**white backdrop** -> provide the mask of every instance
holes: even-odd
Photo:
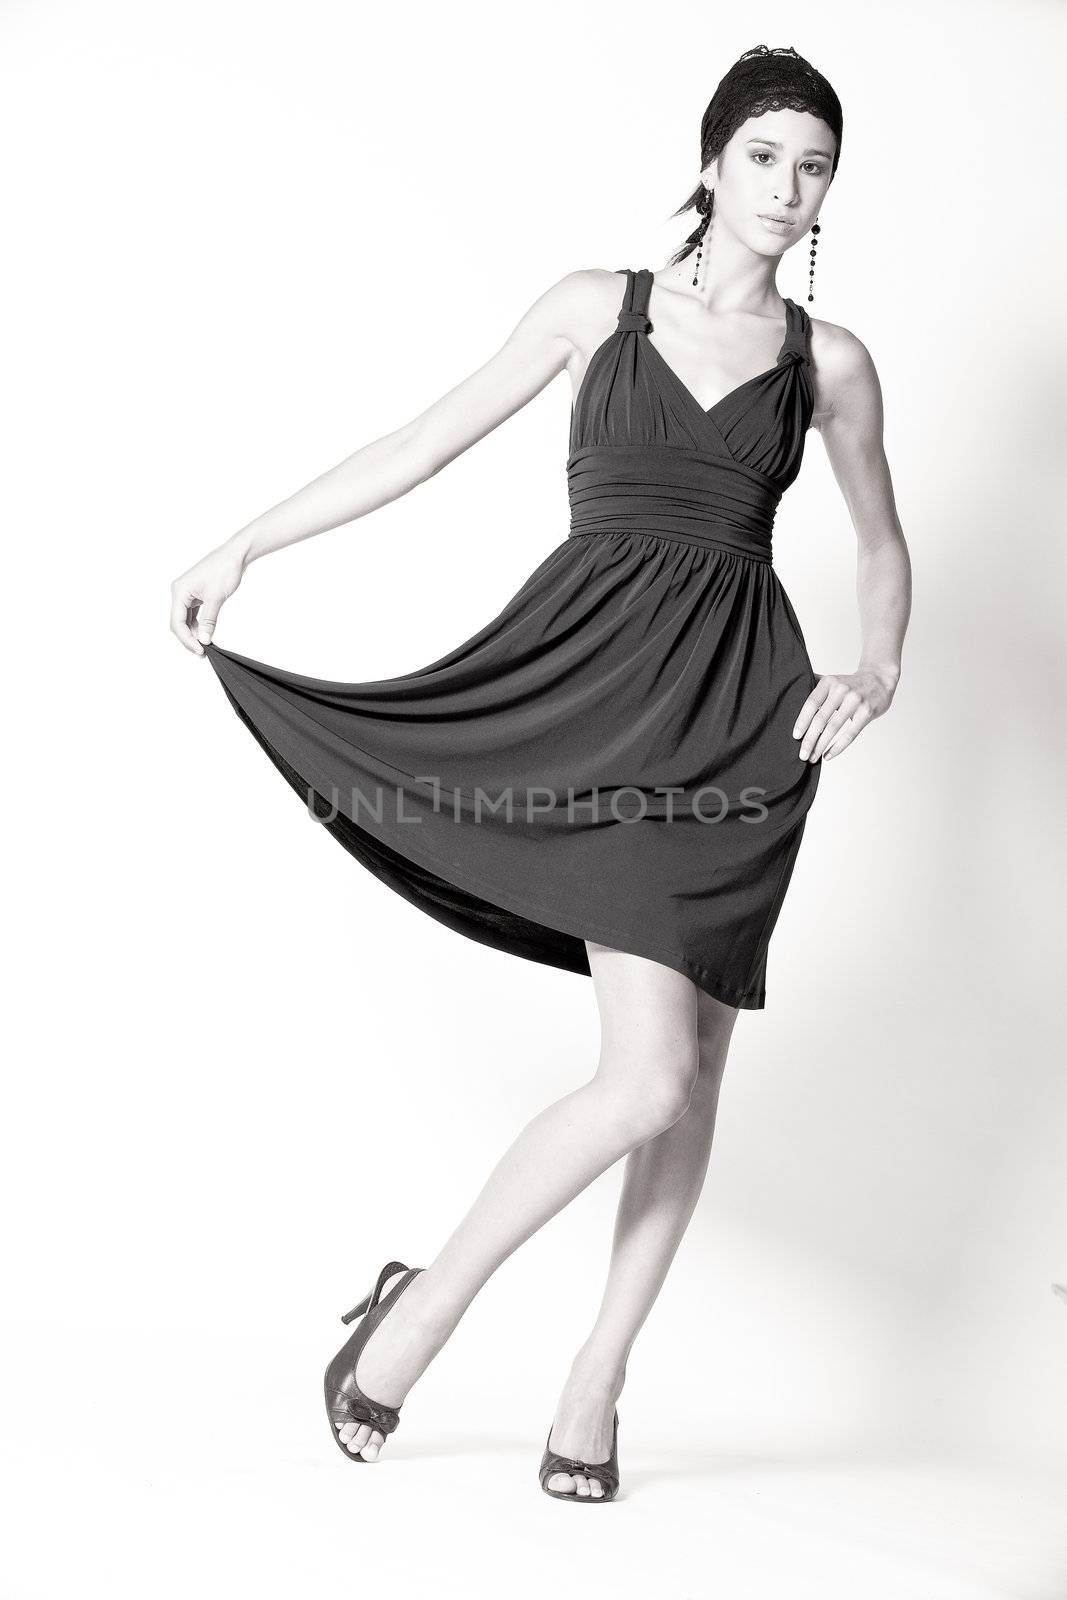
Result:
[[[542,1594],[552,1579],[633,1592],[779,1594],[875,1595],[1062,1594],[1067,1553],[1051,1513],[1067,1469],[1067,1220],[1062,1033],[1064,426],[1062,7],[1039,4],[719,7],[427,5],[23,3],[3,9],[5,379],[10,1047],[3,1122],[5,1502],[14,1524],[4,1596],[328,1593],[400,1576],[416,1592]],[[670,216],[696,181],[700,116],[728,63],[757,42],[793,44],[832,79],[846,110],[842,164],[823,211],[813,314],[851,328],[869,347],[884,385],[889,459],[914,566],[915,604],[895,706],[826,771],[770,954],[767,1009],[738,1019],[706,1192],[634,1356],[619,1413],[624,1491],[607,1535],[539,1494],[535,1473],[559,1388],[599,1303],[621,1163],[507,1261],[415,1391],[377,1471],[352,1476],[326,1436],[320,1372],[345,1334],[337,1320],[389,1258],[431,1259],[522,1124],[594,1071],[599,1033],[591,982],[479,946],[413,910],[318,830],[236,718],[211,670],[168,634],[169,581],[210,547],[364,443],[400,425],[490,356],[537,294],[576,266],[660,266],[691,226]],[[221,617],[222,646],[302,673],[360,681],[413,670],[475,632],[565,535],[568,380],[564,377],[432,481],[374,515],[255,563]],[[858,653],[854,533],[817,434],[775,524],[775,557],[818,671],[853,670]],[[786,256],[778,287],[805,304],[807,259]]]

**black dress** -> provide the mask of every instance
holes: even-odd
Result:
[[[234,710],[313,814],[358,861],[421,910],[468,937],[528,959],[589,975],[585,939],[657,960],[734,1008],[764,1008],[768,945],[794,866],[822,765],[801,760],[791,728],[816,680],[797,617],[771,562],[771,531],[778,502],[799,471],[813,404],[807,313],[787,299],[787,328],[776,364],[704,410],[647,337],[651,272],[627,270],[619,325],[593,354],[572,412],[567,462],[572,526],[496,617],[443,658],[402,676],[364,683],[330,682],[264,664],[211,644],[208,655]]]

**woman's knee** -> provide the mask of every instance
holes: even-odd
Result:
[[[699,992],[690,979],[665,964],[587,941],[590,965],[601,1013],[601,1061],[596,1078],[611,1095],[618,1114],[638,1137],[648,1137],[677,1121],[686,1112],[698,1078],[700,1062],[697,1001]]]
[[[661,1076],[651,1090],[648,1106],[651,1127],[653,1132],[663,1131],[682,1118],[689,1109],[697,1081],[698,1069],[695,1063],[691,1072],[688,1067],[677,1066]]]
[[[700,1066],[699,1050],[695,1039],[662,1041],[657,1049],[649,1040],[643,1050],[615,1051],[601,1062],[596,1078],[611,1096],[619,1116],[633,1133],[649,1137],[669,1127],[686,1113],[698,1081]]]

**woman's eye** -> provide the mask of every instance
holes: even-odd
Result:
[[[810,170],[812,175],[818,176],[822,174],[824,170],[820,163],[813,162],[808,162],[803,165]],[[774,160],[770,152],[754,152],[753,157],[757,162],[761,162],[761,158],[764,157],[768,160]]]

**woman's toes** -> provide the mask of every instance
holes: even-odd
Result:
[[[556,1473],[548,1480],[547,1487],[552,1490],[568,1493],[573,1493],[575,1488],[574,1479],[568,1474]]]
[[[575,1476],[576,1492],[580,1497],[589,1497],[590,1491],[588,1479],[583,1475],[579,1474]]]
[[[348,1422],[341,1424],[335,1424],[338,1430],[340,1440],[352,1454],[363,1453],[365,1460],[375,1460],[385,1441],[384,1435],[380,1431],[372,1429],[369,1425]]]
[[[604,1493],[604,1486],[597,1478],[590,1480],[590,1493],[592,1498],[602,1498]]]

